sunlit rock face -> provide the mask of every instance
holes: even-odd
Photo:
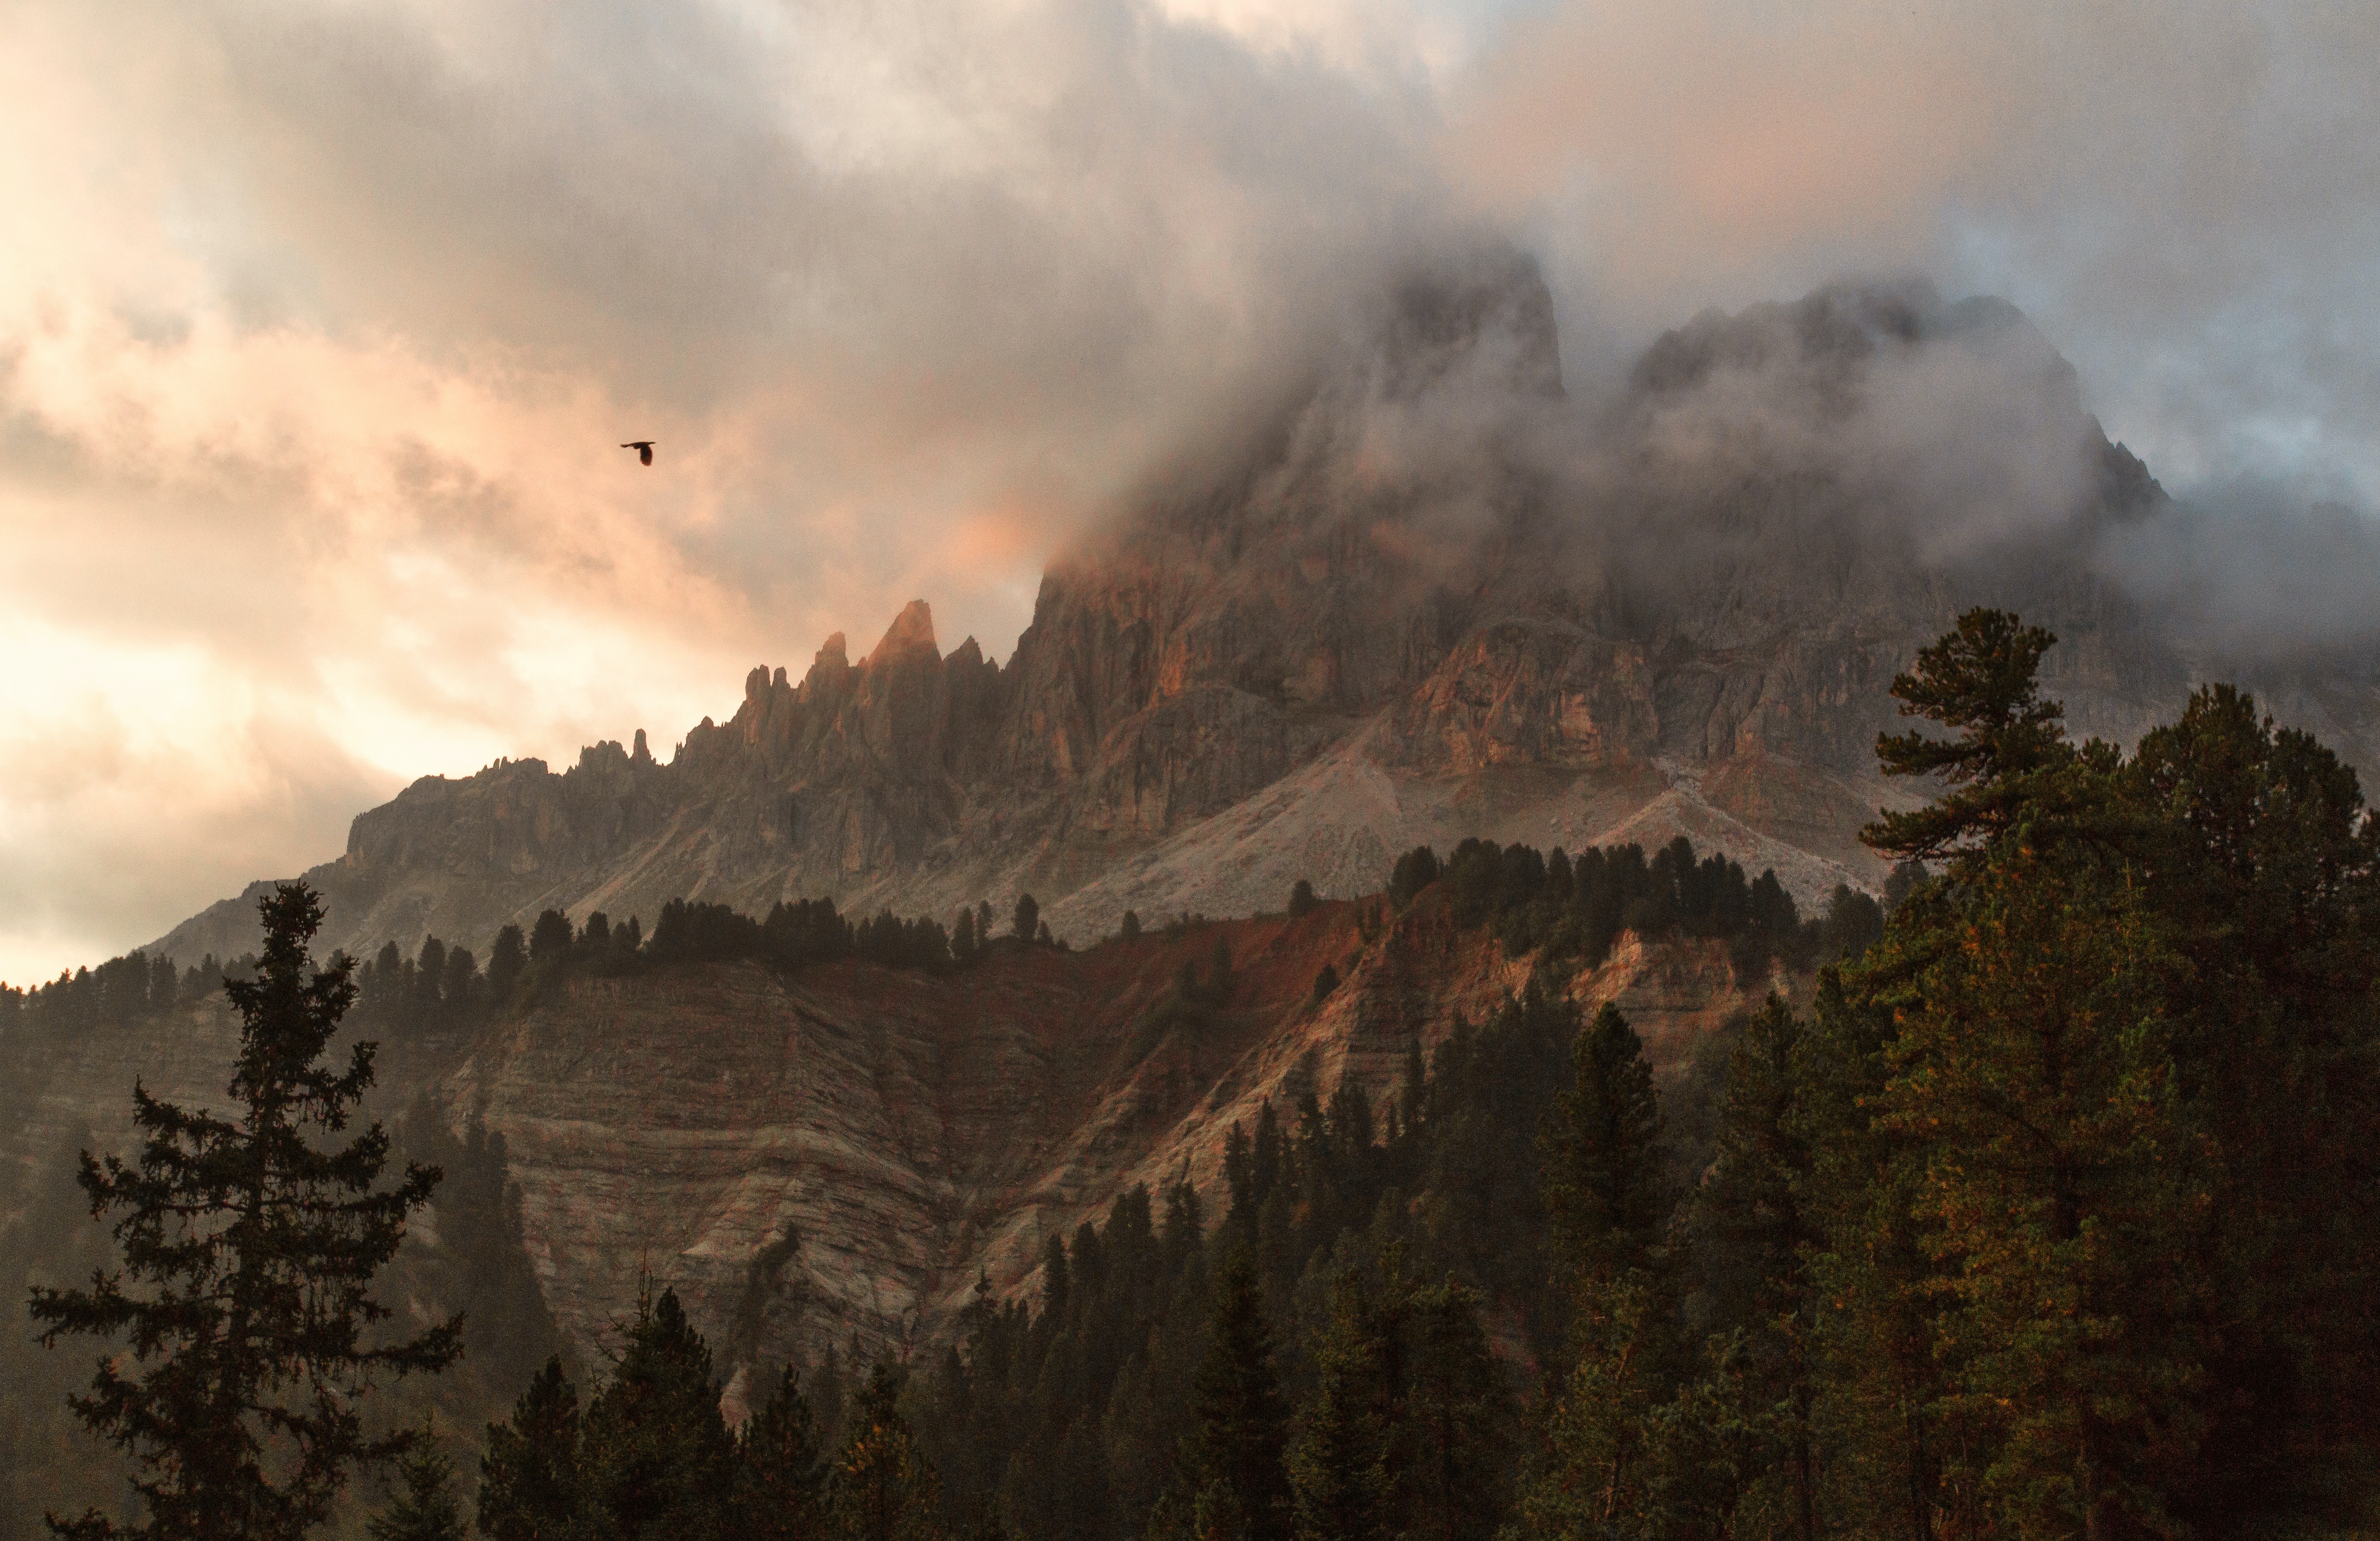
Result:
[[[1408,275],[1240,425],[1153,472],[1115,519],[1051,564],[1013,656],[995,666],[972,637],[944,654],[927,602],[912,602],[863,657],[832,636],[804,670],[756,666],[732,719],[696,725],[666,758],[606,742],[561,772],[532,759],[423,782],[356,820],[346,855],[309,874],[332,898],[328,938],[358,952],[433,933],[476,949],[545,908],[650,918],[679,894],[763,911],[777,899],[830,895],[846,909],[936,914],[1031,891],[1058,934],[1088,940],[1122,915],[1249,914],[1305,876],[1327,894],[1369,891],[1399,849],[1480,835],[1552,846],[1686,835],[1777,872],[1803,901],[1882,876],[1854,831],[1910,792],[1874,777],[1875,737],[1900,725],[1888,689],[1919,648],[1975,602],[2013,608],[2060,635],[2045,671],[2075,731],[2129,742],[2221,662],[2189,654],[2098,571],[2102,539],[2166,516],[2163,491],[2083,410],[2072,371],[2017,312],[1998,301],[1946,302],[1921,285],[1827,289],[1798,302],[1701,317],[1654,344],[1623,383],[1593,398],[1565,393],[1549,297],[1530,262],[1503,250]],[[2325,665],[2249,681],[2362,763],[2380,748],[2370,681]],[[158,944],[176,957],[237,953],[253,936],[245,900],[198,916]]]

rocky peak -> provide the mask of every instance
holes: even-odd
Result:
[[[909,601],[868,657],[867,663],[872,668],[915,654],[939,659],[930,609],[926,600],[919,599]]]

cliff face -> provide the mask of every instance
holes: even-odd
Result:
[[[835,1343],[905,1351],[941,1341],[981,1273],[1002,1294],[1030,1287],[1044,1236],[1068,1234],[1132,1185],[1189,1179],[1219,1214],[1224,1137],[1270,1101],[1288,1117],[1302,1088],[1324,1098],[1350,1075],[1378,1102],[1391,1092],[1410,1044],[1436,1045],[1461,1013],[1475,1022],[1527,974],[1482,931],[1459,932],[1434,892],[1366,941],[1356,905],[1208,925],[1070,953],[1002,942],[969,971],[921,976],[847,962],[780,976],[753,964],[685,965],[617,978],[575,977],[474,1039],[435,1036],[382,1047],[382,1117],[427,1090],[505,1135],[531,1256],[559,1322],[592,1365],[610,1325],[630,1312],[640,1270],[677,1288],[731,1373]],[[68,1145],[126,1149],[132,1080],[179,1101],[219,1102],[237,1029],[218,998],[170,1020],[51,1044],[14,1040],[0,1190]],[[1586,1009],[1617,1000],[1665,1074],[1778,980],[1739,979],[1718,943],[1623,941],[1610,961],[1569,986]],[[1219,940],[1233,960],[1228,997],[1188,1015],[1160,1012],[1184,962],[1209,971]],[[1318,1004],[1311,984],[1327,962],[1344,981]]]
[[[1058,933],[1084,941],[1111,930],[1123,912],[1243,914],[1271,905],[1302,876],[1329,894],[1367,892],[1399,849],[1476,834],[1548,845],[1690,837],[1778,874],[1804,901],[1882,876],[1854,831],[1910,792],[1873,775],[1876,734],[1897,726],[1888,682],[1968,604],[2002,604],[2059,633],[2045,671],[2076,733],[2131,740],[2218,664],[2186,656],[2094,565],[2101,537],[2165,516],[2163,491],[2083,410],[2071,371],[2012,309],[1990,301],[1947,304],[1922,288],[1844,289],[1694,322],[1659,340],[1609,401],[1565,399],[1548,297],[1531,265],[1507,252],[1393,286],[1362,331],[1317,362],[1276,411],[1152,478],[1127,513],[1051,565],[1012,658],[995,666],[971,638],[942,654],[925,602],[912,603],[863,659],[831,637],[802,676],[755,667],[733,718],[697,725],[667,760],[606,742],[560,773],[534,759],[420,783],[356,820],[346,855],[307,874],[332,900],[327,940],[359,952],[433,932],[473,948],[545,908],[650,917],[679,894],[763,911],[777,899],[829,894],[845,908],[936,914],[1033,891]],[[2275,680],[2277,705],[2358,759],[2380,750],[2380,712],[2363,674],[2311,667]],[[253,903],[219,904],[152,946],[184,960],[250,944]]]

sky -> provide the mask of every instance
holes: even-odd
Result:
[[[801,672],[830,631],[867,648],[910,598],[929,600],[945,649],[970,634],[1002,659],[1028,618],[1042,564],[1416,254],[1494,236],[1535,255],[1553,289],[1572,387],[1591,392],[1663,329],[1846,277],[1906,276],[2013,300],[2077,369],[2089,407],[2248,552],[2292,509],[2380,505],[2380,6],[2358,3],[1673,0],[1658,7],[1571,0],[865,0],[540,4],[513,0],[0,0],[0,977],[24,984],[135,946],[243,884],[338,855],[351,817],[413,780],[649,731],[661,755],[703,715],[728,715],[754,662]],[[616,443],[653,439],[650,470]]]

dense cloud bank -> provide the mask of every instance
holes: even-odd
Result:
[[[750,658],[800,659],[830,629],[865,634],[917,594],[999,655],[1024,624],[1044,557],[1327,388],[1305,455],[1411,503],[1410,528],[1456,549],[1521,495],[1482,467],[1524,467],[1580,552],[1620,552],[1658,579],[1668,506],[1722,498],[1744,464],[1819,464],[1928,552],[1956,560],[2020,531],[2098,472],[2070,443],[2079,404],[2184,494],[2200,534],[2110,542],[2108,560],[2220,636],[2299,642],[2352,624],[2364,598],[2380,322],[2368,296],[2380,136],[2360,64],[2380,51],[2380,18],[2361,5],[2038,7],[1958,4],[1900,18],[1845,5],[1763,18],[1715,1],[1641,12],[1582,6],[913,5],[164,5],[19,6],[0,17],[0,193],[18,218],[0,266],[0,641],[18,661],[0,722],[0,973],[15,978],[116,950],[263,871],[290,871],[337,848],[346,814],[416,774],[685,724],[724,707]],[[1922,348],[1878,345],[1848,417],[1824,354],[1717,358],[1682,390],[1630,375],[1648,343],[1710,304],[1734,313],[1854,273],[1907,273],[2013,299],[2040,330],[1973,321]],[[1340,365],[1415,276],[1517,247],[1541,261],[1548,327],[1509,329],[1513,357],[1465,354],[1427,389]],[[1730,337],[1792,325],[1785,307],[1731,322]],[[660,440],[650,473],[612,445]]]

